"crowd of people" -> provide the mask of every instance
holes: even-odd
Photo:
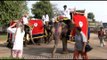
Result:
[[[12,34],[12,40],[13,46],[11,52],[13,58],[22,58],[23,56],[23,39],[26,34],[29,34],[29,31],[28,33],[26,28],[28,27],[28,23],[29,23],[27,18],[28,16],[28,14],[25,14],[22,18],[18,20],[14,20],[15,22],[15,23],[7,28],[7,32]],[[81,26],[77,26],[79,27],[74,27],[76,28],[76,32],[74,37],[75,41],[74,50],[73,59],[79,59],[79,53],[81,55],[83,59],[88,59],[87,52],[85,51],[85,47],[88,42],[89,37],[90,39],[90,34],[89,33],[91,32],[88,32],[88,38],[86,38],[86,37],[82,31],[82,30]],[[71,26],[72,24],[71,23],[75,24],[74,20],[73,22],[71,15],[73,14],[70,15],[70,13],[71,13],[69,9],[67,9],[67,5],[64,5],[63,8],[64,8],[63,13],[63,15],[61,16],[66,17],[64,21],[68,26],[67,39],[66,41],[70,39],[69,38],[71,30]],[[104,32],[102,27],[98,33],[98,36],[100,40],[101,46],[101,47],[105,46],[104,37]],[[46,24],[46,27],[49,23],[49,17],[47,13],[45,11],[45,13],[42,17],[42,19],[45,26]],[[57,27],[56,29],[58,29]]]

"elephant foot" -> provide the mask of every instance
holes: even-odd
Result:
[[[54,58],[55,54],[53,52],[51,58]]]
[[[27,45],[24,45],[24,47],[27,47]]]
[[[41,43],[37,43],[37,45],[41,46]]]
[[[66,51],[63,51],[62,54],[68,54],[70,52]]]
[[[24,47],[28,46],[27,45],[24,41]]]

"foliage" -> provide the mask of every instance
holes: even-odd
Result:
[[[23,14],[24,13],[28,11],[27,5],[26,1],[0,1],[0,23],[1,25],[5,25],[9,23],[10,20],[15,19],[20,19]]]
[[[50,1],[46,1],[40,0],[41,1],[37,2],[34,4],[33,5],[32,10],[31,8],[32,14],[34,14],[35,19],[36,18],[40,18],[41,19],[43,14],[45,14],[45,11],[49,16],[51,19],[52,17],[53,12],[52,7],[52,3],[51,5]]]
[[[89,19],[94,19],[95,15],[91,12],[89,12],[87,16]]]
[[[1,36],[0,34],[0,41],[6,41],[7,39],[7,35],[6,34],[2,34]]]

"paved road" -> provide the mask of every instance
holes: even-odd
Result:
[[[62,46],[61,42],[59,43],[57,52],[56,53],[54,58],[51,58],[51,54],[53,45],[53,40],[50,44],[46,45],[47,44],[42,44],[41,46],[35,45],[30,45],[24,48],[24,58],[27,59],[72,59],[73,55],[73,49],[74,43],[68,43],[68,46],[69,54],[61,54],[62,50]],[[107,59],[107,46],[104,47],[100,47],[99,40],[100,39],[98,39],[96,34],[91,34],[91,36],[90,43],[93,48],[93,50],[89,52],[88,53],[89,59]],[[0,57],[6,57],[10,56],[10,50],[3,45],[5,44],[1,44],[0,47],[0,53],[3,53],[1,54],[0,55]],[[107,45],[107,40],[106,43]]]

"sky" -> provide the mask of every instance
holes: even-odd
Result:
[[[107,1],[49,1],[53,4],[56,4],[56,6],[59,10],[63,10],[63,5],[67,5],[68,8],[76,8],[76,10],[82,10],[80,9],[84,10],[85,8],[85,16],[87,16],[87,13],[92,12],[93,12],[93,13],[95,16],[96,21],[98,21],[107,22],[107,6],[106,8],[107,4]],[[27,1],[28,4],[27,4],[29,11],[30,15],[32,15],[31,11],[32,5],[33,4],[37,2],[38,1]]]

